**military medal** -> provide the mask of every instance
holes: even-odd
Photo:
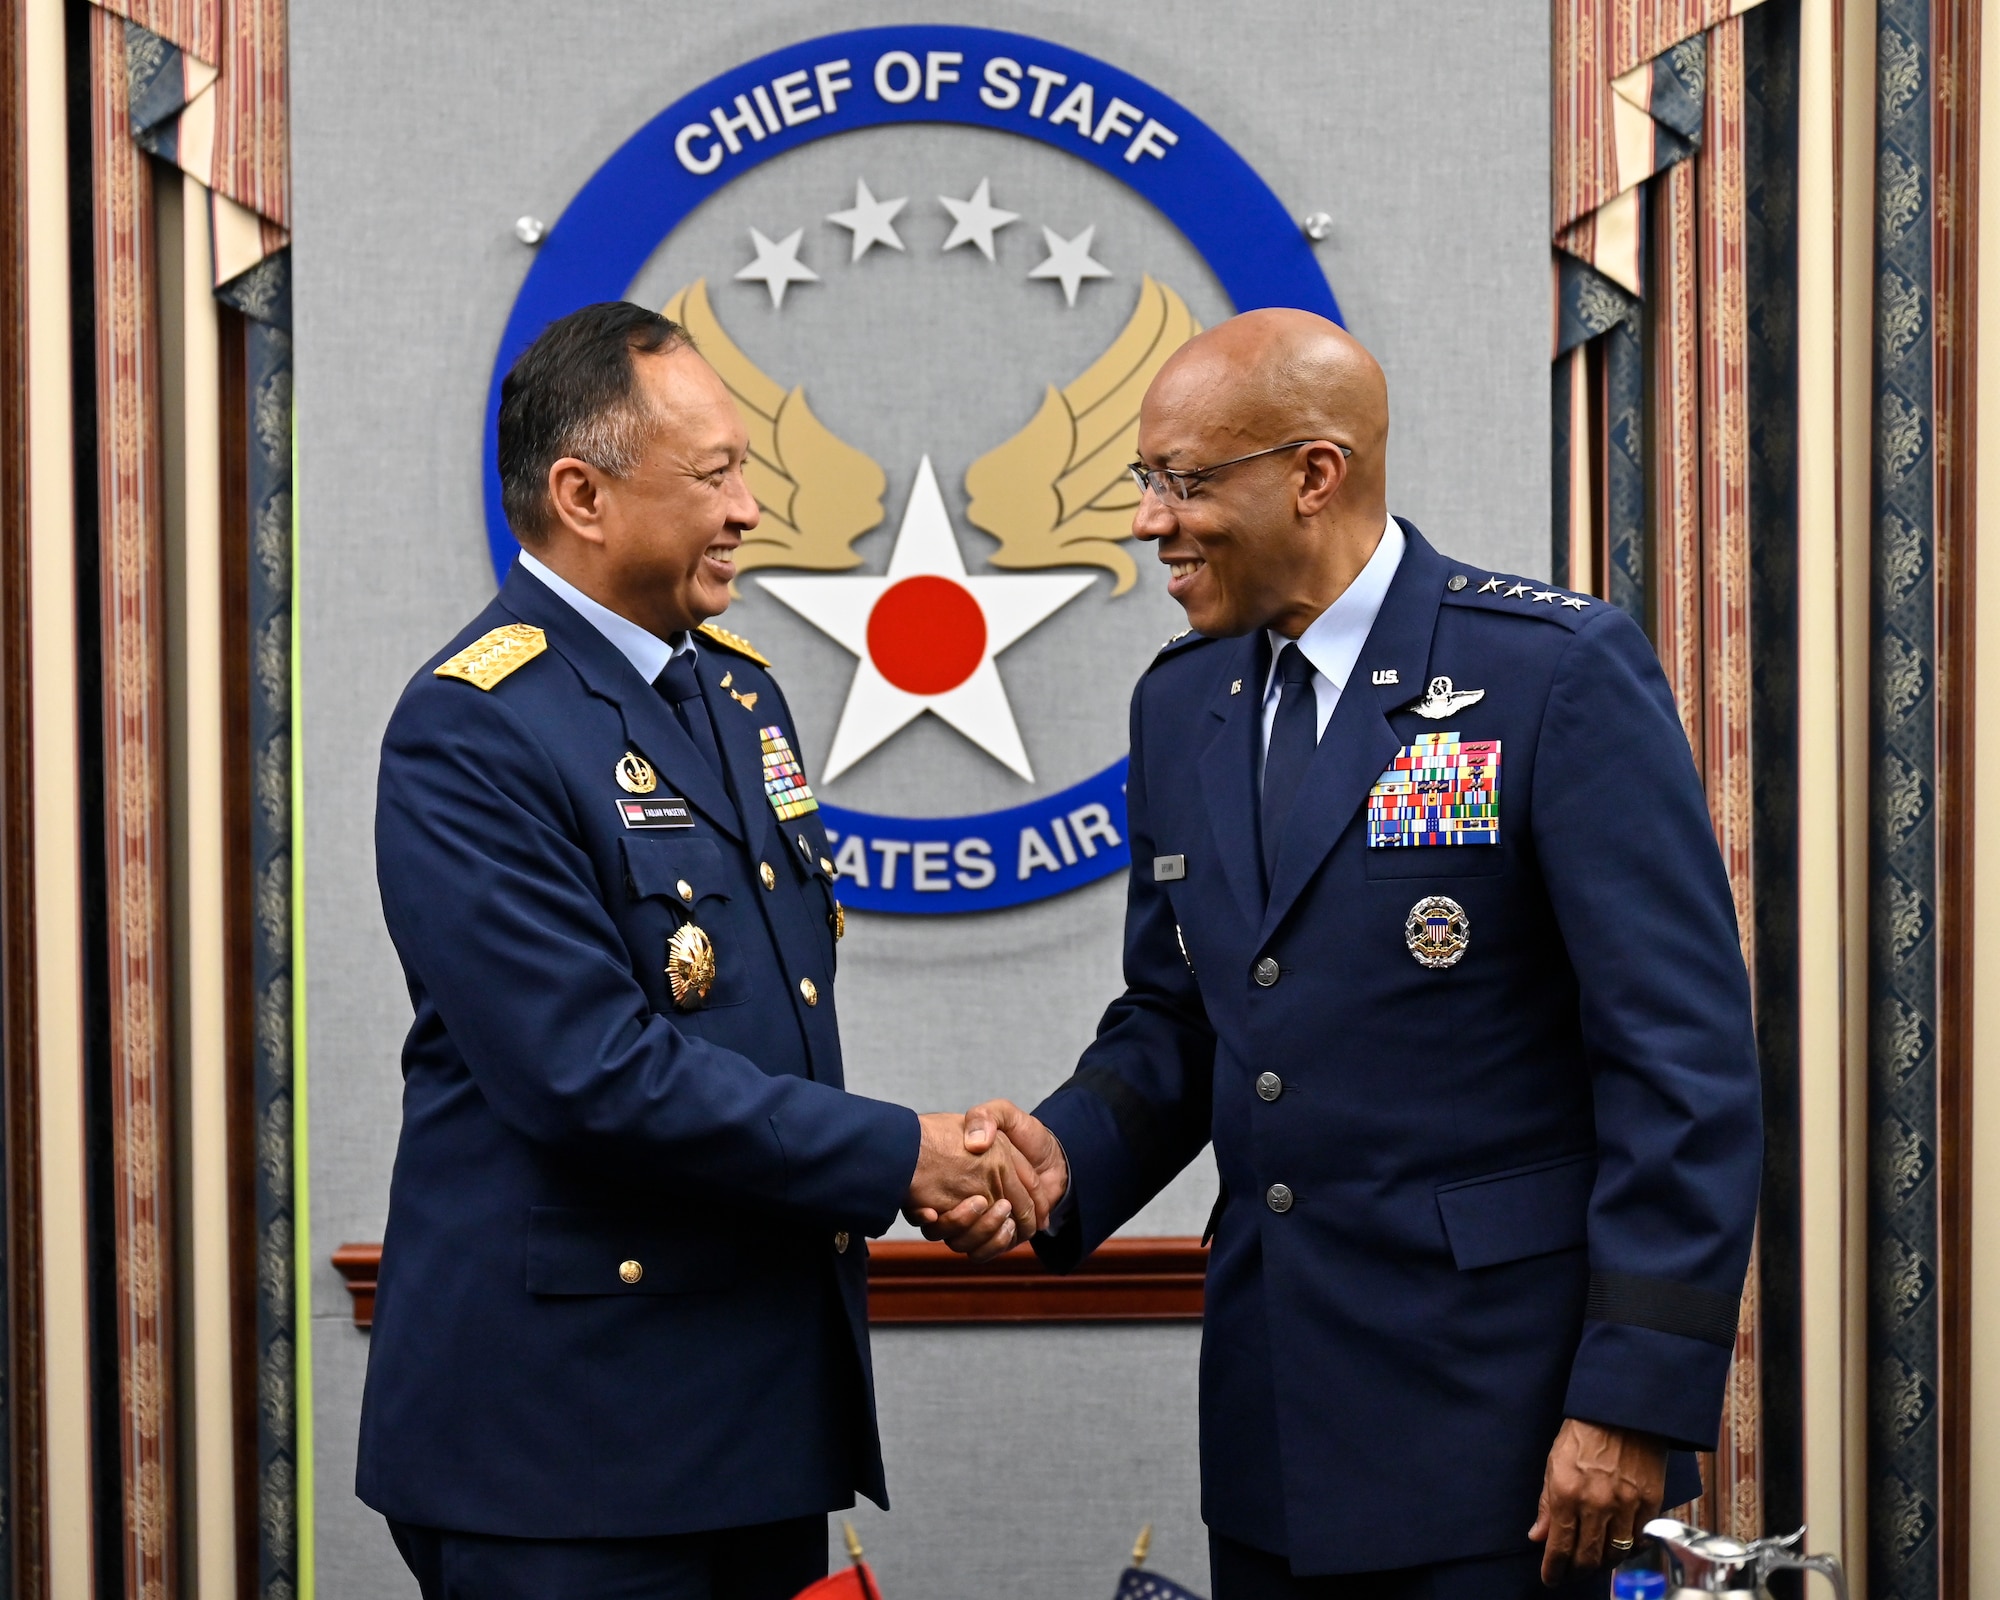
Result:
[[[1456,731],[1422,735],[1401,750],[1372,787],[1367,800],[1368,845],[1370,849],[1434,845],[1499,844],[1498,794],[1501,766],[1501,741],[1465,741]]]
[[[658,779],[647,759],[628,750],[617,763],[614,772],[617,783],[625,792],[636,795],[650,794],[657,788]]]
[[[712,942],[701,928],[690,922],[682,925],[670,938],[667,949],[666,971],[675,1005],[682,1010],[696,1010],[706,1001],[714,981],[716,970],[716,956]]]
[[[818,809],[819,803],[807,783],[802,768],[781,727],[774,725],[760,729],[764,790],[780,821],[789,821],[798,816]]]
[[[1458,963],[1469,945],[1469,916],[1457,902],[1445,896],[1431,896],[1418,901],[1411,910],[1405,924],[1406,945],[1419,964],[1430,969],[1446,969]]]

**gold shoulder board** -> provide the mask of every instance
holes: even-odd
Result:
[[[488,692],[520,667],[546,650],[546,638],[543,629],[516,622],[491,631],[435,669],[435,676],[460,679]]]
[[[741,636],[720,627],[711,622],[700,625],[696,631],[706,638],[717,644],[749,659],[766,669],[771,666],[770,661]]]

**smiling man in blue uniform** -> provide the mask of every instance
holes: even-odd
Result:
[[[1055,1212],[1034,1247],[1057,1270],[1075,1266],[1212,1142],[1222,1183],[1212,1219],[1201,1379],[1202,1482],[1217,1600],[1500,1600],[1556,1586],[1593,1594],[1648,1516],[1697,1492],[1691,1451],[1714,1447],[1755,1216],[1761,1149],[1758,1074],[1734,910],[1696,771],[1663,675],[1643,633],[1614,606],[1446,556],[1386,509],[1387,392],[1379,366],[1340,328],[1299,311],[1256,311],[1185,344],[1157,376],[1142,409],[1135,536],[1154,543],[1193,629],[1163,649],[1132,698],[1125,985],[1074,1075],[1030,1116],[1002,1100],[967,1114],[974,1148],[1002,1128],[1038,1167]],[[1007,1227],[975,1196],[926,1231],[984,1249]]]
[[[675,324],[635,305],[590,306],[550,326],[505,380],[498,433],[506,511],[525,548],[494,602],[410,682],[385,734],[375,835],[383,907],[415,1008],[361,1425],[357,1493],[384,1515],[427,1600],[545,1600],[556,1595],[785,1600],[827,1570],[826,1514],[862,1493],[887,1506],[868,1359],[866,1245],[903,1207],[952,1207],[975,1193],[1031,1230],[1038,1215],[1033,1171],[1008,1148],[968,1155],[960,1116],[927,1116],[844,1092],[833,983],[844,916],[791,714],[763,656],[709,621],[728,605],[734,551],[760,515],[742,474],[749,441],[728,392]]]

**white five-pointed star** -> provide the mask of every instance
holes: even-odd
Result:
[[[1579,610],[1587,608],[1590,603],[1588,600],[1573,596],[1561,598],[1561,604],[1566,607]]]
[[[1052,279],[1060,281],[1068,305],[1073,308],[1081,282],[1085,279],[1111,278],[1112,272],[1088,254],[1094,235],[1094,224],[1072,239],[1065,240],[1045,226],[1043,230],[1045,242],[1050,252],[1049,257],[1030,271],[1029,279]]]
[[[774,310],[781,308],[786,288],[791,282],[818,282],[818,275],[799,261],[796,256],[803,237],[803,229],[795,230],[782,241],[775,244],[755,227],[749,229],[757,258],[735,275],[738,280],[764,281],[769,291]]]
[[[1491,592],[1497,592],[1503,588],[1502,580],[1496,576],[1491,578],[1476,592],[1480,594]]]
[[[1528,594],[1531,586],[1524,583],[1518,583],[1504,592],[1504,597],[1516,597]]]
[[[1553,603],[1557,596],[1553,590],[1545,590],[1533,593],[1530,599],[1534,602],[1546,602]]]
[[[921,461],[885,576],[758,577],[763,588],[860,659],[822,776],[829,783],[926,711],[932,711],[1023,779],[1034,776],[993,658],[1096,581],[1091,574],[968,575],[927,455]],[[894,686],[874,661],[869,646],[871,617],[886,594],[911,578],[946,579],[966,592],[983,616],[985,640],[975,667],[956,685],[936,693],[914,693]]]
[[[999,229],[1018,219],[1019,214],[997,209],[990,202],[990,178],[983,179],[971,198],[963,201],[941,196],[940,202],[954,218],[954,227],[944,242],[941,250],[949,251],[965,243],[974,243],[990,262],[995,260],[994,234]]]
[[[855,205],[850,209],[828,214],[827,220],[850,230],[853,236],[851,261],[859,261],[872,245],[880,243],[901,252],[906,248],[891,223],[907,202],[907,198],[877,201],[863,180],[857,180]]]

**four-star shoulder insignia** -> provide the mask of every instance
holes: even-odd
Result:
[[[1526,581],[1495,574],[1487,577],[1476,589],[1469,586],[1454,600],[1455,591],[1443,597],[1447,603],[1465,604],[1479,599],[1482,609],[1499,609],[1516,614],[1529,613],[1532,606],[1538,604],[1550,606],[1552,610],[1580,613],[1598,603],[1595,599],[1572,593],[1553,585],[1545,587]],[[1523,601],[1521,606],[1495,607],[1494,601]],[[1572,626],[1582,625],[1579,618]]]
[[[491,631],[434,669],[434,676],[464,680],[484,691],[489,691],[516,670],[546,650],[546,638],[543,629],[521,623],[513,623]]]
[[[741,636],[709,622],[700,625],[696,631],[705,638],[768,669],[771,665],[770,661]]]

